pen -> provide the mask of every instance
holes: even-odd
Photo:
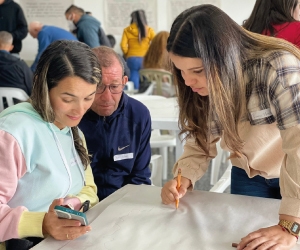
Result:
[[[181,170],[179,167],[177,178],[177,191],[179,191],[181,184]],[[176,209],[178,209],[179,203],[179,199],[177,199],[176,202]]]

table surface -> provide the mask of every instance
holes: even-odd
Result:
[[[236,195],[215,193],[195,190],[186,194],[180,201],[179,208],[175,209],[174,205],[162,205],[160,196],[161,188],[153,186],[142,185],[138,186],[132,185],[127,185],[109,196],[86,213],[93,231],[75,240],[69,241],[57,241],[49,237],[33,248],[35,250],[61,249],[112,250],[128,249],[133,250],[147,249],[156,250],[198,249],[205,250],[234,250],[231,246],[232,242],[239,242],[240,238],[257,229],[273,225],[278,222],[278,212],[280,201],[278,200]],[[292,250],[299,250],[300,246],[296,245]]]
[[[163,121],[174,122],[176,126],[175,129],[179,130],[178,129],[178,104],[176,98],[168,98],[157,96],[150,96],[138,97],[131,96],[135,98],[141,102],[149,109],[152,121]]]

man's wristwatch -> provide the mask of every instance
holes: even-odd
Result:
[[[300,224],[296,222],[284,220],[280,220],[278,224],[279,225],[286,229],[288,232],[297,238],[300,236]]]

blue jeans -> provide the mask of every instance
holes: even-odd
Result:
[[[281,199],[279,183],[279,178],[270,179],[266,179],[260,176],[256,176],[252,178],[249,178],[245,170],[234,166],[233,165],[231,173],[231,193],[234,194],[253,196],[259,197],[270,198]]]
[[[134,83],[134,87],[135,89],[139,89],[139,71],[142,67],[143,61],[143,57],[128,57],[127,60],[127,65],[130,70],[130,76],[129,81],[132,81]]]

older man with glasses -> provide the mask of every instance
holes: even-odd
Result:
[[[105,198],[126,184],[151,184],[149,166],[151,155],[150,141],[151,131],[151,120],[149,110],[140,102],[126,95],[123,90],[129,77],[124,76],[124,67],[117,53],[113,49],[103,46],[92,49],[99,59],[102,73],[102,84],[98,87],[91,110],[86,113],[79,125],[85,136],[89,153],[91,156],[91,165],[93,172],[95,182],[98,188],[98,196],[100,200]]]

